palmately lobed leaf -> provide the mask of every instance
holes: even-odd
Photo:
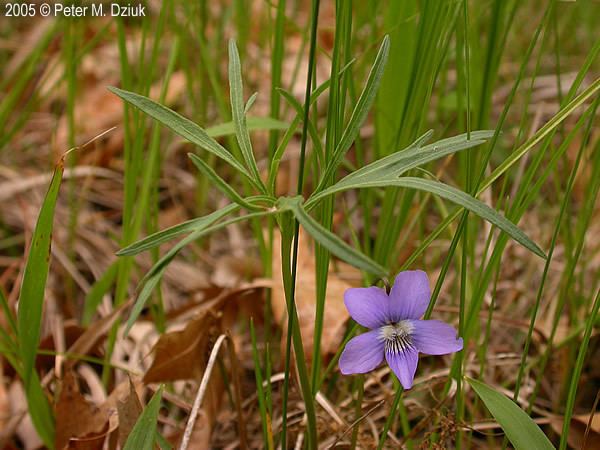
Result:
[[[433,194],[450,201],[468,210],[496,226],[526,248],[542,258],[546,257],[543,251],[520,229],[501,214],[481,201],[458,189],[440,182],[413,177],[392,177],[386,178],[362,177],[341,187],[337,184],[316,196],[306,205],[314,206],[318,200],[324,196],[350,189],[385,187],[398,187],[419,190]]]
[[[475,147],[485,143],[495,132],[486,130],[472,132],[469,137],[467,133],[444,139],[425,146],[422,145],[431,137],[432,131],[427,132],[407,148],[380,159],[355,171],[339,181],[336,185],[342,186],[357,180],[374,179],[385,177],[399,176],[411,169],[459,151]]]
[[[249,178],[251,178],[244,166],[237,160],[222,146],[207,134],[205,130],[195,123],[172,110],[144,96],[114,87],[108,87],[109,90],[127,102],[136,107],[173,131],[182,137],[212,153],[227,162],[242,174]]]

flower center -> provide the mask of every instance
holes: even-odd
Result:
[[[414,326],[409,320],[403,320],[396,323],[385,325],[381,327],[381,337],[384,342],[384,347],[386,354],[398,354],[404,351],[408,348],[412,346],[411,334],[414,330]]]

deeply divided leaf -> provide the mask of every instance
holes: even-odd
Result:
[[[169,128],[182,137],[212,153],[227,162],[242,174],[250,178],[250,176],[242,164],[235,159],[225,148],[207,134],[205,130],[193,122],[168,108],[144,96],[109,86],[109,90]]]
[[[359,188],[390,187],[400,187],[428,192],[443,198],[465,208],[496,226],[506,233],[516,241],[540,257],[545,258],[544,252],[522,231],[505,217],[484,203],[468,194],[458,189],[440,182],[412,177],[395,177],[379,179],[374,179],[371,177],[365,177],[343,186],[335,185],[326,191],[327,195],[349,189]]]

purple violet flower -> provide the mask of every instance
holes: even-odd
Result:
[[[385,289],[375,287],[347,289],[344,295],[344,302],[352,318],[361,325],[372,330],[350,339],[341,355],[339,362],[340,371],[345,374],[365,373],[375,369],[385,359],[405,389],[412,387],[418,361],[418,352],[433,355],[441,355],[460,351],[463,347],[463,341],[452,326],[437,320],[419,320],[428,307],[431,295],[428,278],[424,271],[401,271],[396,277],[393,287],[388,295]]]

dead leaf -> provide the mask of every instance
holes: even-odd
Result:
[[[322,333],[321,349],[322,355],[332,354],[336,352],[342,339],[346,321],[350,317],[343,302],[343,295],[345,290],[353,286],[351,282],[357,283],[360,279],[360,271],[346,264],[337,262],[338,271],[334,272],[330,266],[325,304],[323,334]],[[312,352],[316,304],[316,289],[315,260],[312,243],[301,230],[299,244],[296,290],[296,303],[305,352],[309,356]],[[287,316],[287,312],[282,277],[281,262],[280,235],[274,235],[272,266],[273,271],[272,300],[272,305],[275,317],[281,322]]]
[[[174,381],[185,379],[198,379],[203,372],[208,355],[210,341],[219,326],[219,320],[212,312],[208,311],[192,319],[183,330],[166,333],[161,336],[153,348],[154,358],[153,363],[146,373],[143,380],[146,383]]]
[[[129,394],[122,400],[117,400],[117,402],[119,437],[119,442],[122,448],[123,447],[137,420],[142,411],[143,408],[138,396],[134,385],[130,377],[129,379]]]
[[[567,439],[569,446],[575,449],[584,449],[583,445],[586,428],[590,418],[589,414],[574,416],[571,420],[569,432]],[[587,450],[600,449],[600,414],[594,414],[585,444],[585,449]],[[555,417],[550,422],[554,431],[560,435],[562,431],[564,421],[562,417]]]
[[[88,450],[103,449],[105,440],[118,428],[119,424],[117,413],[113,410],[109,412],[108,423],[103,433],[99,434],[94,433],[90,436],[75,438],[71,438],[69,442],[69,450]]]
[[[56,425],[55,447],[58,449],[71,448],[70,443],[71,438],[88,438],[86,449],[101,448],[105,439],[94,439],[99,436],[106,436],[108,428],[109,412],[104,408],[100,408],[87,401],[82,394],[74,372],[66,369],[60,385],[60,391],[55,409]]]

